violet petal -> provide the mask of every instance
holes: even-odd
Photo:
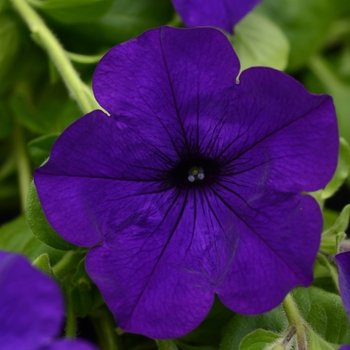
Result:
[[[262,0],[205,0],[207,1],[199,0],[172,0],[175,8],[184,22],[188,26],[213,26],[221,28],[232,34],[234,25],[237,23]]]
[[[29,262],[23,257],[19,255],[6,252],[0,250],[0,339],[1,349],[6,350],[35,350],[40,346],[48,343],[59,331],[63,321],[63,311],[64,309],[63,298],[57,284],[47,276],[31,266]]]
[[[163,124],[165,129],[173,131],[176,118],[182,118],[184,122],[193,115],[188,112],[188,105],[197,104],[199,96],[203,98],[218,94],[222,90],[233,85],[239,72],[239,61],[228,39],[220,31],[209,28],[177,29],[169,27],[162,27],[145,32],[138,37],[111,49],[101,60],[96,69],[93,79],[93,88],[95,96],[100,105],[112,114],[138,120],[146,130],[154,126],[149,121],[149,117],[158,129]]]
[[[339,279],[339,283],[340,295],[342,299],[342,301],[350,319],[350,252],[346,252],[338,254],[335,257],[336,262],[338,266]]]

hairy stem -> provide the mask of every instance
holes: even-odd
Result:
[[[297,337],[298,350],[307,350],[306,336],[304,324],[304,321],[300,314],[298,309],[291,295],[289,294],[288,294],[283,302],[283,307],[290,325],[292,327],[295,329],[296,339]]]
[[[88,113],[96,107],[90,102],[93,98],[88,98],[85,85],[81,80],[78,74],[75,70],[65,51],[50,30],[39,16],[25,0],[11,0],[14,6],[27,24],[34,38],[47,52],[56,66],[68,88],[72,96],[77,102],[84,113]],[[91,89],[89,89],[91,96],[92,94]]]
[[[101,350],[117,350],[121,349],[120,340],[116,331],[116,325],[113,317],[109,310],[104,306],[94,311],[90,314],[90,318],[96,331],[96,334],[98,338],[98,345]]]
[[[59,261],[54,265],[52,269],[55,276],[60,280],[66,277],[69,272],[76,268],[79,263],[83,258],[85,254],[84,251],[80,251],[78,248],[76,251],[67,251],[60,261]]]
[[[76,337],[77,329],[76,318],[73,309],[73,303],[71,295],[70,284],[66,278],[63,282],[63,287],[65,295],[66,307],[66,315],[65,332],[65,336],[68,338],[72,338]]]

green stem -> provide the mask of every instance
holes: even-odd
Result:
[[[74,268],[75,268],[84,256],[84,252],[81,252],[78,250],[74,251],[68,251],[62,258],[62,259],[55,264],[52,269],[54,274],[58,279],[62,279]]]
[[[21,209],[23,213],[25,212],[27,197],[31,181],[31,169],[26,150],[22,129],[19,124],[16,124],[14,130],[13,138],[15,154],[19,185],[21,206]]]
[[[295,327],[291,326],[290,328],[289,326],[288,332],[284,338],[283,340],[283,344],[285,347],[288,346],[288,345],[296,333],[296,331]]]
[[[116,332],[116,325],[113,317],[108,309],[104,306],[99,309],[95,311],[91,314],[91,320],[96,331],[96,334],[98,338],[98,345],[101,350],[117,350],[121,349],[121,346],[119,338]]]
[[[14,6],[27,24],[34,37],[44,48],[51,57],[67,86],[69,91],[77,102],[84,113],[90,112],[93,108],[89,98],[88,98],[84,89],[84,84],[79,77],[68,57],[66,53],[56,38],[49,29],[44,22],[25,0],[12,0]],[[90,92],[92,94],[91,89]]]
[[[65,332],[65,336],[68,338],[72,338],[76,337],[77,328],[76,319],[73,309],[73,303],[71,295],[70,285],[67,279],[68,278],[66,278],[63,283],[63,287],[65,295],[66,307],[66,317]]]
[[[283,307],[290,325],[295,328],[296,337],[297,337],[298,350],[307,350],[306,337],[305,330],[304,321],[300,314],[298,309],[291,295],[289,293],[284,300],[283,303]]]
[[[83,55],[70,52],[66,51],[67,56],[73,61],[78,63],[87,64],[94,64],[100,61],[103,56],[104,55]]]

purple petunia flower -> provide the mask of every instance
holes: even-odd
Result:
[[[82,340],[69,340],[65,339],[57,340],[53,339],[60,331],[62,325],[64,305],[62,296],[58,286],[53,280],[38,270],[32,267],[28,261],[22,256],[8,252],[0,251],[0,346],[2,350],[92,350],[96,348]]]
[[[234,25],[236,24],[256,6],[261,0],[188,0],[172,0],[173,4],[183,21],[188,26],[215,26],[223,29],[232,34]]]
[[[350,252],[346,252],[338,254],[335,257],[336,262],[338,266],[339,278],[339,285],[340,293],[343,303],[348,314],[350,320]]]
[[[340,295],[344,306],[348,314],[350,320],[350,252],[345,252],[336,255],[335,258],[338,267],[339,279],[339,283]],[[350,345],[342,345],[338,350],[350,350]]]
[[[225,35],[212,28],[179,29],[164,27],[147,32],[136,38],[113,48],[100,60],[93,78],[94,93],[100,105],[112,114],[108,118],[101,110],[89,113],[70,126],[59,138],[53,147],[49,161],[35,172],[35,181],[42,206],[51,225],[69,242],[85,247],[97,245],[87,253],[86,269],[100,289],[119,326],[126,330],[158,338],[178,337],[195,328],[204,318],[210,309],[216,292],[227,307],[239,313],[252,314],[265,312],[277,306],[295,285],[310,285],[313,277],[312,268],[319,246],[322,218],[318,204],[310,196],[299,193],[321,189],[330,179],[337,164],[338,134],[333,102],[329,96],[309,94],[301,84],[281,72],[268,68],[251,68],[241,73],[238,84],[239,61]]]

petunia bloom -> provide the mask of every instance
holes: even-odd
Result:
[[[183,21],[188,26],[213,26],[221,28],[232,34],[234,25],[236,24],[256,6],[262,0],[185,0],[172,0],[173,4]]]
[[[96,348],[82,340],[53,339],[60,331],[62,325],[64,314],[64,305],[63,298],[57,284],[49,277],[30,265],[30,263],[22,256],[8,252],[0,251],[0,342],[2,350],[92,350]]]
[[[350,320],[350,252],[346,252],[338,254],[335,257],[336,262],[338,266],[339,278],[339,284],[340,294],[345,308],[348,314]]]
[[[224,33],[212,28],[179,29],[164,27],[146,32],[137,38],[112,48],[98,64],[93,79],[93,89],[97,100],[112,116],[107,116],[101,111],[93,111],[75,122],[57,139],[47,163],[35,172],[35,181],[42,206],[51,225],[69,242],[86,247],[96,245],[88,253],[86,263],[88,273],[100,289],[119,326],[125,330],[157,338],[178,337],[194,329],[204,318],[210,309],[216,292],[226,306],[239,313],[254,314],[265,312],[277,306],[295,285],[309,286],[313,278],[312,269],[319,245],[323,220],[316,200],[300,192],[321,189],[330,179],[337,164],[338,134],[333,102],[329,96],[309,94],[301,84],[281,72],[268,68],[250,68],[241,74],[238,83],[239,61]]]
[[[335,255],[335,259],[338,267],[339,278],[338,282],[339,282],[340,295],[342,299],[343,304],[347,312],[350,320],[350,252],[346,252]],[[342,345],[338,350],[350,350],[350,345]]]

